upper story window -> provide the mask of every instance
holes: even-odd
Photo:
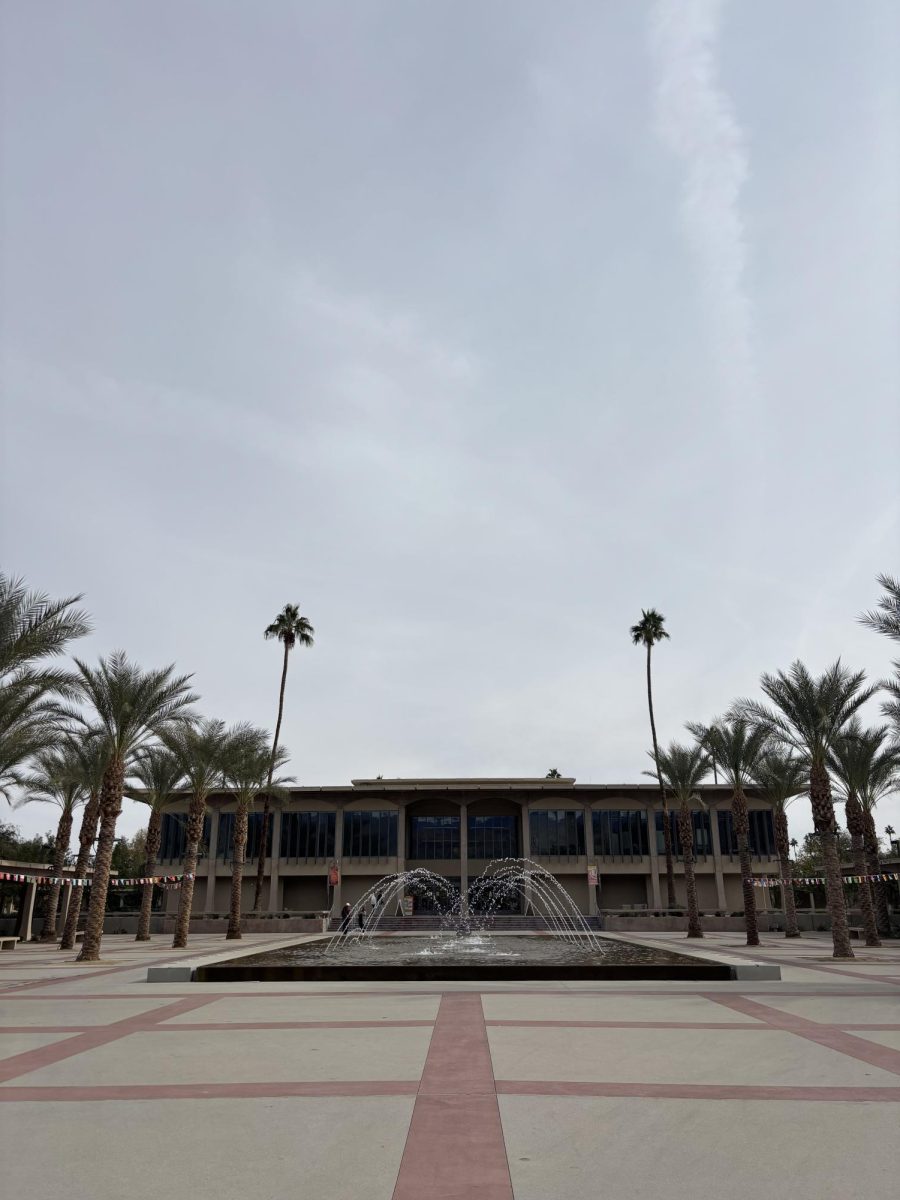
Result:
[[[748,841],[751,854],[760,857],[770,857],[776,855],[773,816],[768,808],[748,811],[749,830]],[[738,855],[737,837],[734,828],[733,815],[730,810],[719,810],[718,821],[721,850],[723,854]]]
[[[709,855],[713,854],[712,845],[711,818],[709,810],[691,810],[691,817],[693,836],[693,855]],[[669,817],[672,834],[673,853],[677,856],[683,856],[683,851],[679,827],[678,812],[670,809]],[[663,812],[655,812],[657,854],[664,855]]]
[[[519,858],[519,817],[507,815],[485,816],[468,816],[468,858],[473,859]]]
[[[411,816],[410,821],[410,833],[408,858],[424,860],[431,859],[460,859],[460,816]]]
[[[324,860],[334,857],[336,813],[332,811],[299,812],[286,812],[282,813],[280,858]]]
[[[643,856],[649,854],[647,811],[643,810],[593,810],[592,817],[595,854],[603,857],[626,856]]]
[[[396,810],[362,811],[344,811],[343,824],[343,856],[353,858],[384,858],[397,856],[398,814]]]
[[[217,838],[217,859],[226,862],[233,861],[233,842],[236,813],[220,813]],[[263,824],[263,813],[260,811],[248,813],[247,842],[245,849],[245,861],[257,860]],[[266,857],[271,855],[273,823],[270,819],[267,840]]]
[[[535,856],[566,857],[585,856],[584,814],[582,810],[538,810],[530,812],[530,853]]]
[[[164,813],[162,818],[161,841],[159,856],[160,861],[179,861],[183,859],[187,842],[187,813]],[[207,813],[204,818],[199,857],[203,859],[208,851],[210,835],[210,817]]]

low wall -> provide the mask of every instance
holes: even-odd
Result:
[[[325,922],[320,917],[255,918],[243,916],[240,929],[245,933],[265,933],[275,935],[283,933],[317,933],[325,931]],[[104,932],[135,934],[137,930],[138,914],[107,914],[104,924]],[[220,933],[224,936],[228,922],[227,917],[217,918],[201,915],[190,919],[190,933]],[[174,934],[176,920],[173,914],[152,914],[150,928],[153,934]]]

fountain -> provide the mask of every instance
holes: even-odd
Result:
[[[249,954],[197,968],[197,980],[360,980],[683,979],[728,979],[731,973],[725,964],[597,934],[558,879],[529,859],[509,858],[492,861],[463,895],[443,877],[422,867],[383,876],[358,899],[339,929],[330,936],[303,940],[279,949]],[[427,932],[383,930],[382,922],[403,913],[403,899],[411,895],[426,900],[438,916],[438,929]],[[536,931],[497,932],[495,926],[499,908],[511,901],[540,926]]]

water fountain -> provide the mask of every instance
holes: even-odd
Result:
[[[510,858],[493,860],[463,895],[442,876],[422,868],[386,875],[373,884],[357,901],[337,932],[328,937],[300,941],[276,950],[248,954],[199,969],[196,978],[212,980],[393,980],[614,979],[643,978],[728,979],[729,969],[719,963],[597,934],[558,879],[529,859]],[[403,899],[410,896],[424,898],[437,913],[439,928],[428,932],[385,931],[381,927],[385,920],[403,913]],[[499,933],[495,928],[498,908],[510,900],[535,920],[538,930]]]

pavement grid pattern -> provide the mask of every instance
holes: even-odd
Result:
[[[104,938],[101,964],[78,964],[71,954],[32,944],[0,955],[0,1176],[5,1194],[100,1200],[177,1194],[265,1200],[306,1193],[322,1200],[529,1200],[643,1197],[661,1191],[676,1200],[721,1186],[733,1200],[787,1191],[794,1200],[841,1200],[876,1190],[893,1194],[900,1176],[900,943],[859,950],[854,960],[835,962],[826,935],[810,935],[797,942],[765,934],[759,950],[748,950],[738,934],[708,934],[707,948],[782,965],[781,982],[289,983],[146,983],[147,966],[225,949],[221,935],[194,935],[187,952],[173,952],[163,936],[139,945],[123,935]],[[253,935],[243,941],[261,949],[297,939]],[[658,935],[656,940],[677,946],[681,935]]]

